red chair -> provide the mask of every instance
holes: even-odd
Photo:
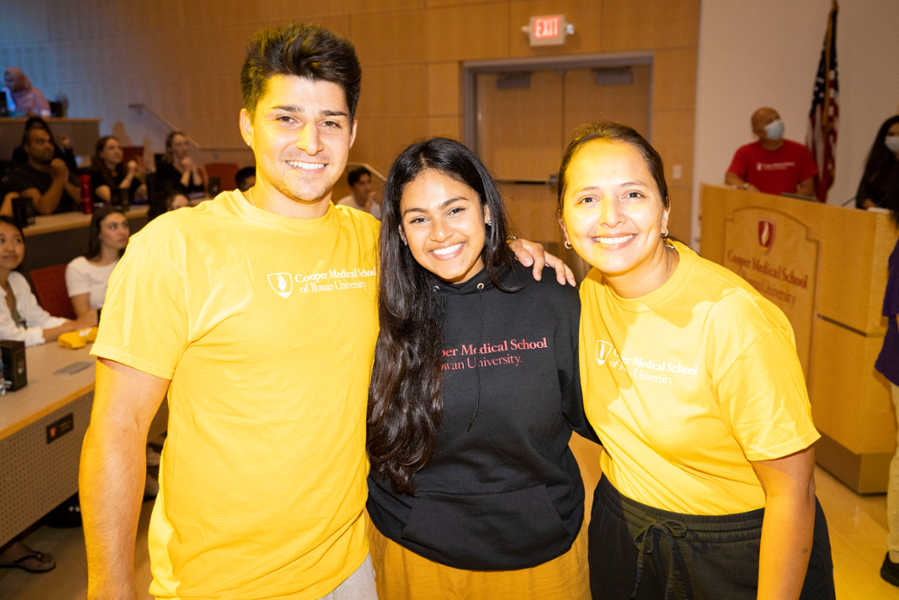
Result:
[[[222,191],[233,190],[237,188],[236,181],[236,177],[239,167],[237,163],[206,163],[204,168],[208,177],[219,177],[220,187]]]
[[[65,278],[66,264],[61,264],[33,270],[29,273],[36,292],[37,298],[41,306],[51,315],[74,320],[76,316],[67,289]]]

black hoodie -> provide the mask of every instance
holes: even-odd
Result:
[[[416,496],[395,493],[388,481],[373,473],[369,478],[370,493],[367,507],[374,524],[385,536],[425,558],[455,568],[471,570],[507,570],[534,567],[566,553],[578,535],[583,517],[584,489],[576,461],[568,445],[572,429],[595,440],[584,415],[578,369],[579,298],[575,287],[558,285],[552,270],[547,268],[540,282],[534,280],[529,269],[517,266],[502,277],[503,287],[520,289],[509,293],[494,287],[485,270],[458,286],[434,280],[445,303],[443,419],[435,455],[416,477]]]

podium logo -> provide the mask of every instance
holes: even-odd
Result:
[[[763,256],[768,254],[772,248],[775,236],[776,226],[775,222],[769,219],[763,219],[758,220],[758,239],[760,247],[764,249]]]
[[[604,365],[609,358],[611,354],[615,351],[614,346],[610,343],[602,340],[598,340],[596,346],[596,361],[600,366]],[[615,352],[616,356],[617,352]]]
[[[280,296],[284,298],[288,298],[292,291],[292,286],[293,278],[291,274],[287,273],[273,273],[268,275],[268,280],[273,290]]]

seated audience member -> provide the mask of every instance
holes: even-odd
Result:
[[[190,206],[190,202],[187,196],[182,193],[173,193],[168,196],[166,202],[166,212],[171,211]]]
[[[814,197],[814,178],[818,173],[817,167],[807,148],[803,145],[783,138],[784,126],[777,112],[771,108],[760,108],[751,117],[752,132],[759,138],[756,142],[742,146],[738,149],[726,174],[725,183],[740,189],[778,195],[785,192]]]
[[[364,167],[359,167],[349,172],[347,179],[348,183],[351,188],[351,194],[340,199],[334,204],[343,205],[370,213],[376,218],[380,220],[381,212],[380,202],[376,197],[376,195],[372,188],[370,171]]]
[[[114,136],[103,136],[98,140],[92,161],[91,178],[91,187],[95,199],[104,202],[111,202],[112,190],[128,190],[129,201],[146,196],[146,187],[141,183],[145,173],[142,159],[129,161],[127,165],[123,163],[123,152],[119,140]]]
[[[80,185],[75,175],[61,158],[54,158],[55,148],[50,133],[45,129],[33,128],[25,132],[23,144],[27,157],[27,163],[13,170],[9,175],[9,186],[11,191],[19,192],[23,197],[30,197],[38,214],[44,215],[67,212],[81,206]]]
[[[75,320],[51,316],[38,303],[25,276],[15,270],[22,262],[25,252],[23,232],[11,217],[0,216],[0,291],[0,296],[5,297],[5,302],[0,302],[0,339],[23,341],[27,347],[55,340],[61,334],[95,326],[97,322],[97,313],[92,309]]]
[[[124,251],[129,239],[130,231],[128,220],[118,207],[106,206],[97,209],[93,214],[90,226],[87,252],[71,261],[66,268],[66,285],[75,313],[78,317],[92,310],[102,309],[105,298],[108,279]]]
[[[237,172],[236,177],[236,184],[239,191],[244,192],[251,188],[255,185],[256,175],[255,167],[244,167]]]
[[[895,215],[899,209],[899,114],[888,119],[883,123],[878,132],[868,157],[863,175],[856,194],[856,207],[863,208],[880,207],[890,209]]]
[[[189,145],[186,135],[179,131],[173,131],[167,136],[165,144],[166,148],[165,153],[157,166],[156,174],[157,180],[167,191],[180,192],[184,194],[195,194],[204,192],[203,181],[198,167],[194,162],[189,153]]]
[[[14,113],[24,115],[35,115],[50,116],[50,105],[39,88],[34,87],[21,69],[14,67],[6,69],[4,78],[5,84],[12,94],[12,98],[16,108]]]
[[[60,158],[65,162],[71,173],[76,173],[78,168],[70,139],[66,136],[61,134],[55,137],[46,121],[40,117],[31,117],[26,121],[25,128],[25,133],[32,129],[37,128],[43,129],[49,133],[51,137],[51,141],[54,147],[54,158]],[[23,165],[28,162],[28,158],[25,148],[24,135],[23,142],[13,150],[12,161],[18,165]]]
[[[79,317],[93,311],[99,313],[104,304],[109,277],[123,254],[130,236],[130,227],[127,219],[119,207],[105,206],[97,209],[93,214],[90,227],[87,253],[69,262],[66,271],[66,285],[75,313]],[[155,497],[159,488],[157,479],[148,474],[145,485],[144,497]],[[159,466],[159,454],[148,444],[147,449],[148,466]]]

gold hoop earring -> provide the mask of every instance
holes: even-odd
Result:
[[[569,250],[573,249],[573,247],[570,241],[566,240],[564,243],[564,247]]]
[[[669,234],[667,228],[661,233],[661,237],[663,238],[667,238]]]

